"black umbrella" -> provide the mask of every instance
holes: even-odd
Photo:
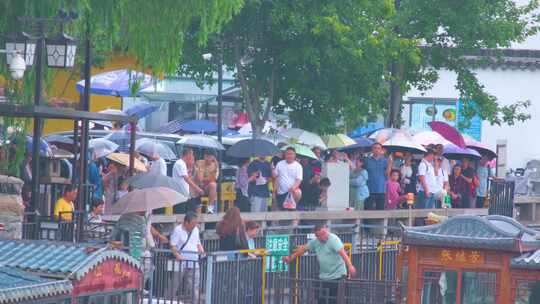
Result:
[[[160,187],[164,187],[172,189],[176,191],[184,194],[185,191],[179,183],[174,179],[170,177],[159,174],[145,173],[140,173],[128,179],[128,182],[132,187],[142,189],[147,188]]]
[[[233,157],[239,158],[260,157],[274,156],[279,154],[280,152],[279,148],[275,145],[267,140],[259,139],[246,139],[238,142],[231,147],[226,152],[228,156]]]

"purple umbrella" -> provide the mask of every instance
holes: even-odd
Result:
[[[486,145],[480,142],[475,140],[469,136],[465,135],[464,134],[464,139],[467,147],[477,151],[483,156],[484,156],[490,159],[490,160],[496,158],[497,156],[496,152],[491,149]]]
[[[450,144],[446,145],[445,144],[443,151],[443,155],[448,159],[459,160],[463,158],[473,158],[477,159],[481,158],[481,155],[476,151],[472,149],[468,148],[461,148],[457,146]]]
[[[139,72],[123,69],[105,72],[95,75],[90,79],[91,85],[90,92],[91,94],[112,96],[127,97],[134,95],[133,93],[137,94],[141,90],[150,87],[152,84],[152,76]],[[84,79],[76,83],[76,88],[81,94],[84,90]]]
[[[433,121],[428,123],[432,130],[438,133],[447,140],[457,146],[461,148],[467,148],[463,137],[459,131],[455,128],[443,122],[437,121]]]

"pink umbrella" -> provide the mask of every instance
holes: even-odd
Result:
[[[455,128],[443,122],[437,121],[433,121],[428,123],[432,130],[438,133],[447,140],[457,146],[461,148],[467,148],[463,137],[459,131]]]

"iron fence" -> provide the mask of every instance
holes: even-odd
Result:
[[[514,196],[515,182],[506,180],[490,180],[490,199],[488,213],[491,215],[501,215],[511,217],[513,217],[514,205]]]

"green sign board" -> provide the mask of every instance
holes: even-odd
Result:
[[[266,272],[282,272],[288,270],[288,265],[282,261],[282,257],[289,255],[290,250],[289,243],[289,235],[266,235],[266,248],[269,252],[269,254],[266,258]]]

